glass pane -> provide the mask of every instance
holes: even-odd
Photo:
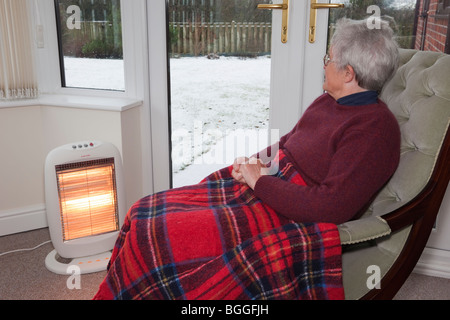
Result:
[[[251,155],[267,146],[268,138],[271,56],[271,12],[267,10],[258,10],[257,5],[261,3],[271,3],[271,1],[199,0],[169,0],[170,61],[171,95],[172,156],[173,178],[174,187],[196,183],[213,171],[231,164],[236,157]]]
[[[125,87],[123,57],[120,0],[56,0],[59,37],[60,54],[62,74],[62,86],[67,87],[124,91]]]
[[[401,48],[414,49],[430,51],[437,51],[449,53],[448,41],[449,27],[449,15],[440,13],[445,11],[444,5],[445,0],[376,0],[368,2],[364,0],[332,0],[332,3],[345,3],[346,8],[330,10],[329,29],[330,27],[329,39],[333,31],[333,26],[337,20],[343,17],[354,19],[362,19],[372,16],[380,16],[389,22],[396,35],[399,44]]]

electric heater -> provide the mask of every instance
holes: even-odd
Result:
[[[105,270],[125,215],[125,206],[122,165],[120,154],[116,147],[109,143],[94,141],[65,145],[50,152],[46,159],[45,170],[45,192],[48,223],[52,242],[55,249],[45,259],[46,268],[55,273],[66,275],[70,266],[77,266],[82,274]]]

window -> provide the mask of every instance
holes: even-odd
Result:
[[[62,87],[121,91],[125,91],[125,82],[122,43],[122,29],[120,0],[55,0],[58,32],[61,70],[61,79]]]
[[[24,0],[18,1],[3,1],[0,6],[0,101],[37,97],[38,91],[36,72],[33,54],[31,25],[28,12],[29,8],[29,3]]]

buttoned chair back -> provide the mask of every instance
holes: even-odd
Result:
[[[338,226],[343,246],[343,277],[346,299],[392,299],[413,270],[428,240],[449,182],[450,172],[450,136],[448,132],[450,115],[450,56],[442,53],[400,49],[400,67],[394,76],[383,88],[381,98],[389,107],[396,117],[400,125],[402,135],[400,164],[393,177],[375,199],[366,213],[360,219]],[[378,270],[382,280],[378,285],[374,282],[378,276]]]

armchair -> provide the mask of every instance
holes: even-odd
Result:
[[[442,53],[400,49],[400,67],[395,75],[384,87],[381,94],[381,99],[386,102],[399,121],[402,134],[401,157],[400,164],[394,176],[379,194],[365,214],[360,219],[339,225],[339,231],[343,249],[343,279],[346,299],[392,299],[413,270],[428,240],[449,182],[450,174],[450,135],[448,131],[450,120],[450,56]],[[381,281],[379,285],[373,288],[367,285],[371,265],[380,270]]]

